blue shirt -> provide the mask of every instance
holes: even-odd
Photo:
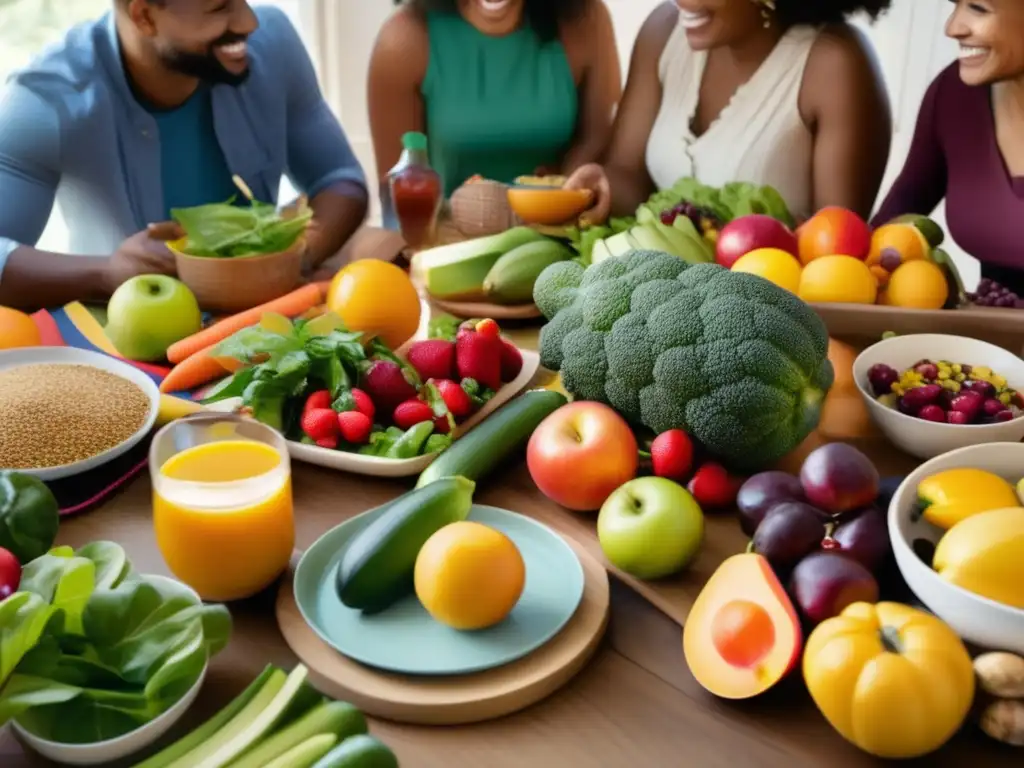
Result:
[[[214,202],[224,202],[232,198],[245,200],[234,183],[216,134],[211,89],[202,85],[183,105],[171,110],[148,109],[156,120],[160,139],[162,193],[164,200],[165,219],[170,220],[174,208],[186,208]]]
[[[113,14],[107,14],[99,20],[74,27],[60,44],[48,50],[28,68],[12,76],[0,101],[0,281],[7,256],[19,245],[36,245],[56,200],[68,225],[72,254],[109,256],[125,238],[167,217],[160,121],[135,99],[124,72]],[[209,89],[215,136],[230,174],[240,175],[259,200],[276,201],[281,178],[286,174],[298,191],[312,197],[329,187],[353,196],[366,197],[366,179],[343,131],[322,96],[312,63],[296,30],[282,10],[270,7],[256,8],[259,26],[249,39],[250,77],[240,86],[218,84]],[[208,180],[210,194],[221,196],[220,182]],[[177,195],[180,190],[173,184],[165,189]]]

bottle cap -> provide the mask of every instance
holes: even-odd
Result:
[[[418,151],[426,151],[427,147],[427,138],[423,133],[417,132],[408,132],[403,135],[402,140],[403,148],[407,150]]]

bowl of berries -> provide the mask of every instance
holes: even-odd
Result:
[[[1003,348],[977,339],[941,334],[915,334],[888,338],[864,350],[856,359],[853,366],[854,379],[872,418],[882,432],[895,446],[916,457],[926,459],[970,445],[999,442],[1020,442],[1024,437],[1024,398],[1019,390],[1024,389],[1024,360]]]

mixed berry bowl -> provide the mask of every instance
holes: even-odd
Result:
[[[873,420],[888,439],[901,450],[919,458],[928,459],[965,446],[997,442],[1018,442],[1024,438],[1024,399],[1020,393],[1024,386],[1024,360],[1005,349],[980,340],[941,334],[914,334],[886,339],[864,350],[855,361],[853,369],[854,378]]]

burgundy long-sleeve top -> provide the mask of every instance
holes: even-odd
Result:
[[[930,86],[923,100],[908,157],[903,169],[873,221],[876,226],[905,213],[930,214],[944,197],[947,227],[950,236],[963,250],[983,263],[1024,270],[1024,177],[1011,177],[998,147],[989,88],[963,84],[956,62],[939,74]]]

